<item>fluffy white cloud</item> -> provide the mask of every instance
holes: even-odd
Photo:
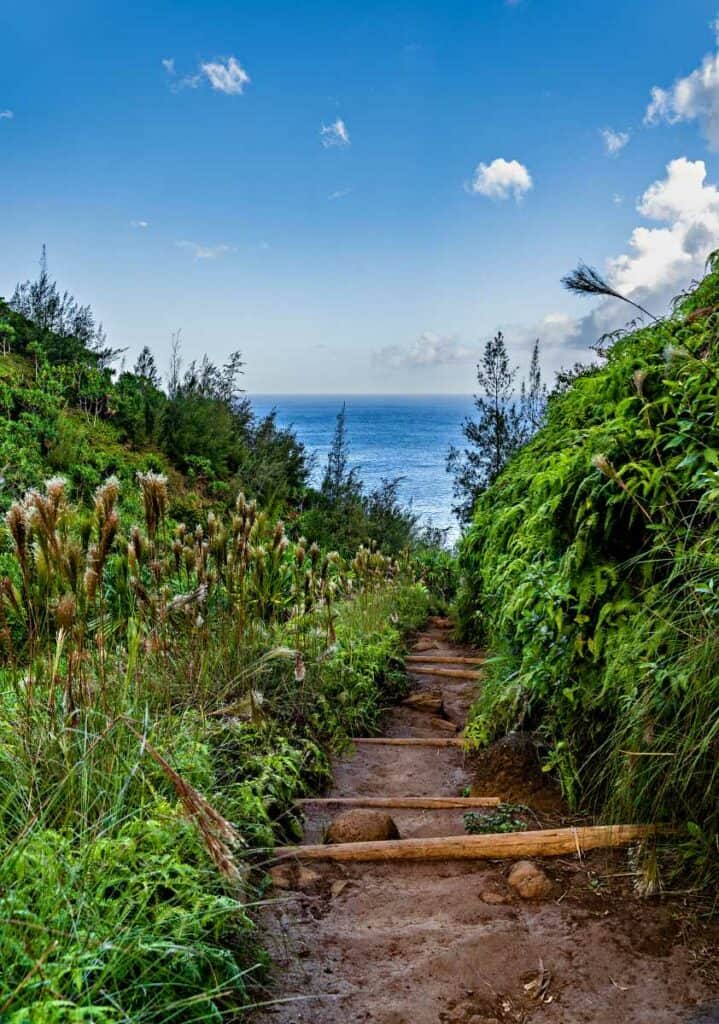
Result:
[[[224,244],[212,246],[207,246],[188,240],[181,240],[174,243],[177,247],[188,251],[193,254],[195,261],[211,260],[215,260],[229,253],[234,251],[234,247]]]
[[[145,229],[149,226],[149,222],[142,220],[133,220],[129,223],[131,227],[139,229]]]
[[[250,83],[250,77],[234,57],[231,57],[225,61],[207,62],[200,64],[200,70],[208,79],[213,89],[228,94],[242,94],[246,85]]]
[[[374,363],[383,368],[395,370],[404,369],[419,369],[467,363],[479,357],[479,347],[462,344],[456,336],[440,336],[431,332],[425,332],[415,342],[408,346],[393,345],[385,347],[374,353],[373,358]]]
[[[712,149],[719,149],[719,51],[705,56],[700,65],[687,76],[677,79],[669,88],[653,87],[651,91],[651,99],[645,114],[645,123],[654,124],[663,121],[672,124],[684,121],[698,120],[702,132]]]
[[[352,192],[352,188],[344,188],[329,194],[328,199],[333,200],[337,200],[345,197]]]
[[[638,225],[629,236],[627,251],[607,261],[604,275],[614,289],[659,316],[666,312],[673,297],[680,293],[691,281],[703,277],[707,256],[719,246],[719,189],[706,181],[706,168],[703,160],[691,161],[682,156],[668,163],[665,176],[649,186],[637,203],[637,213],[657,226]],[[603,335],[623,327],[635,314],[620,300],[605,299],[584,317],[575,319],[564,317],[549,318],[527,330],[528,334],[539,335],[547,361],[557,366],[588,358],[588,347]],[[518,336],[507,327],[507,337]]]
[[[166,72],[170,75],[175,75],[175,58],[164,58],[161,62]]]
[[[13,119],[14,115],[12,110],[7,109],[0,111],[0,120],[4,119],[9,120]]]
[[[350,144],[350,139],[348,131],[344,121],[338,117],[332,124],[328,125],[323,124],[320,130],[320,137],[322,144],[325,148],[340,146],[346,146]]]
[[[523,195],[533,187],[532,179],[528,170],[525,166],[516,160],[508,161],[502,158],[497,158],[489,165],[482,163],[478,165],[473,179],[469,186],[469,191],[494,199],[505,200],[511,196],[518,202]]]
[[[611,156],[615,156],[626,146],[630,139],[631,135],[629,131],[624,132],[620,131],[616,131],[610,128],[605,128],[600,131],[606,153]]]

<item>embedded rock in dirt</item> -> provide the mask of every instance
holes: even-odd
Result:
[[[523,899],[537,899],[547,896],[552,890],[552,882],[543,870],[530,861],[520,861],[513,866],[507,878],[508,883]]]
[[[322,875],[304,866],[293,864],[281,864],[273,867],[268,871],[273,886],[278,889],[291,890],[303,890],[312,886],[321,879]]]
[[[330,844],[375,841],[393,840],[399,838],[399,832],[395,823],[391,816],[385,812],[368,809],[353,809],[342,813],[333,819],[327,831],[326,842]]]

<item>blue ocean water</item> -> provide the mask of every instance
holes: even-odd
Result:
[[[372,489],[384,478],[402,477],[399,491],[403,502],[411,505],[425,523],[450,530],[449,540],[455,539],[459,531],[452,511],[452,482],[444,467],[449,445],[462,443],[461,424],[472,408],[472,396],[352,395],[347,397],[332,395],[250,395],[255,411],[262,416],[275,409],[279,426],[292,426],[299,438],[316,457],[314,481],[319,482],[323,473],[338,414],[344,402],[346,406],[346,425],[350,465],[356,467],[367,489]]]

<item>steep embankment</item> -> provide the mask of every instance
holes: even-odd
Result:
[[[610,347],[605,366],[580,374],[550,400],[546,424],[482,496],[462,548],[463,588],[461,603],[463,632],[487,643],[494,658],[469,731],[483,743],[515,726],[538,728],[548,743],[547,762],[558,774],[571,805],[590,806],[618,820],[694,822],[682,850],[704,877],[716,864],[715,838],[719,821],[717,758],[719,735],[719,574],[719,271],[714,269],[677,307],[672,318],[619,339]]]

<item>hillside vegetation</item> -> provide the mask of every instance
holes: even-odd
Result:
[[[547,767],[556,771],[572,806],[592,807],[608,820],[661,821],[690,826],[683,848],[700,874],[716,869],[719,785],[719,268],[715,259],[705,280],[678,301],[672,317],[614,340],[602,366],[571,374],[549,400],[545,424],[481,496],[460,552],[464,579],[459,604],[463,631],[490,645],[490,675],[474,711],[470,735],[481,744],[514,727],[537,729],[544,742]]]
[[[342,422],[321,491],[309,487],[307,454],[292,432],[278,429],[272,416],[258,421],[236,388],[239,356],[218,369],[207,358],[181,371],[177,349],[166,390],[147,350],[131,372],[112,373],[113,354],[88,309],[59,294],[43,268],[40,281],[20,287],[10,303],[0,303],[0,499],[5,518],[0,531],[0,995],[2,1024],[101,1024],[221,1021],[261,998],[266,957],[255,936],[251,907],[263,894],[263,863],[275,840],[298,835],[292,800],[327,777],[329,752],[375,727],[382,710],[402,689],[403,634],[423,622],[431,599],[419,576],[446,582],[447,559],[429,547],[418,552],[414,517],[399,506],[390,484],[385,497],[366,495],[348,467]],[[315,522],[321,545],[301,533]]]

